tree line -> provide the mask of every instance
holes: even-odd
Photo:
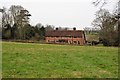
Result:
[[[110,13],[108,10],[103,8],[108,2],[107,0],[97,0],[92,3],[96,6],[100,5],[101,6],[99,10],[97,11],[95,15],[96,15],[96,20],[95,18],[92,24],[93,26],[100,29],[99,32],[99,41],[100,41],[102,42],[104,46],[119,46],[120,44],[120,35],[119,37],[120,31],[120,8],[119,3],[120,5],[120,0],[118,0],[116,1],[116,5],[113,11],[113,12]]]
[[[99,34],[99,39],[103,44],[105,46],[118,46],[119,44],[119,34],[118,36],[119,26],[118,27],[119,22],[118,13],[115,11],[114,13],[110,13],[108,10],[104,9],[100,9],[100,10],[96,12],[96,18],[93,22],[92,25],[95,27],[101,29],[97,32],[99,32],[98,36]]]
[[[45,32],[49,30],[54,30],[55,28],[55,26],[51,25],[47,25],[45,26],[40,23],[39,23],[34,26],[32,26],[29,22],[30,17],[31,15],[28,10],[27,10],[23,7],[19,5],[13,5],[8,9],[7,10],[4,6],[3,8],[2,17],[2,24],[1,22],[2,27],[0,27],[1,28],[0,33],[2,32],[2,34],[1,33],[0,35],[2,35],[2,38],[4,40],[44,40],[45,38]],[[103,44],[105,46],[118,46],[119,44],[119,34],[118,36],[119,27],[118,22],[119,24],[119,15],[116,8],[115,12],[111,13],[107,10],[105,9],[101,9],[97,11],[95,15],[96,15],[96,17],[92,23],[92,26],[93,24],[94,28],[92,28],[92,30],[86,27],[83,29],[86,30],[89,34],[92,31],[96,32],[97,31],[98,36],[99,34],[99,39]],[[58,27],[59,30],[68,30],[69,28],[65,27],[67,28]]]
[[[19,5],[13,5],[8,9],[7,10],[4,6],[3,8],[2,17],[2,24],[1,22],[2,27],[0,27],[1,28],[2,28],[0,33],[2,33],[1,36],[2,34],[2,39],[5,40],[44,40],[45,38],[45,32],[50,30],[54,30],[55,28],[55,26],[51,25],[47,25],[45,26],[40,23],[38,23],[34,26],[32,26],[29,22],[30,17],[31,15],[28,10],[27,10],[23,7]],[[69,28],[65,27],[67,28],[57,27],[61,30],[66,30]]]

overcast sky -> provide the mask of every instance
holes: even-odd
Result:
[[[85,27],[90,27],[91,25],[91,23],[95,17],[95,13],[99,8],[100,7],[95,7],[92,3],[92,1],[96,1],[94,0],[0,0],[0,8],[2,8],[4,6],[8,8],[12,5],[20,5],[27,9],[30,13],[32,16],[30,17],[30,21],[31,25],[37,25],[35,24],[40,23],[44,25],[48,24],[53,25],[57,27],[61,26],[62,27],[69,27],[71,28],[76,27],[78,29],[83,29]],[[116,3],[114,3],[118,0],[108,0],[108,4],[105,6],[103,7],[110,10],[111,12],[115,7]]]

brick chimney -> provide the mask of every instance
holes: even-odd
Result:
[[[76,30],[76,27],[74,27],[73,30]]]
[[[58,30],[58,28],[55,29]]]

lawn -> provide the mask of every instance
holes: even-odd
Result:
[[[63,45],[45,44],[28,43],[24,43],[6,42],[2,42],[2,68],[2,76],[5,78],[52,78],[50,77],[55,78],[117,78],[118,76],[118,48],[116,47],[91,46],[79,46]]]

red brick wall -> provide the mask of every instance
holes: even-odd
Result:
[[[68,37],[46,37],[46,42],[49,43],[48,40],[51,41],[51,40],[54,41],[61,39],[69,40],[68,41],[68,42],[71,41],[73,45],[74,41],[77,41],[77,45],[79,40],[80,44],[80,45],[84,45],[85,44],[85,40],[84,36],[81,38],[74,38],[70,37],[72,38]],[[56,43],[56,42],[55,41],[55,43]]]

